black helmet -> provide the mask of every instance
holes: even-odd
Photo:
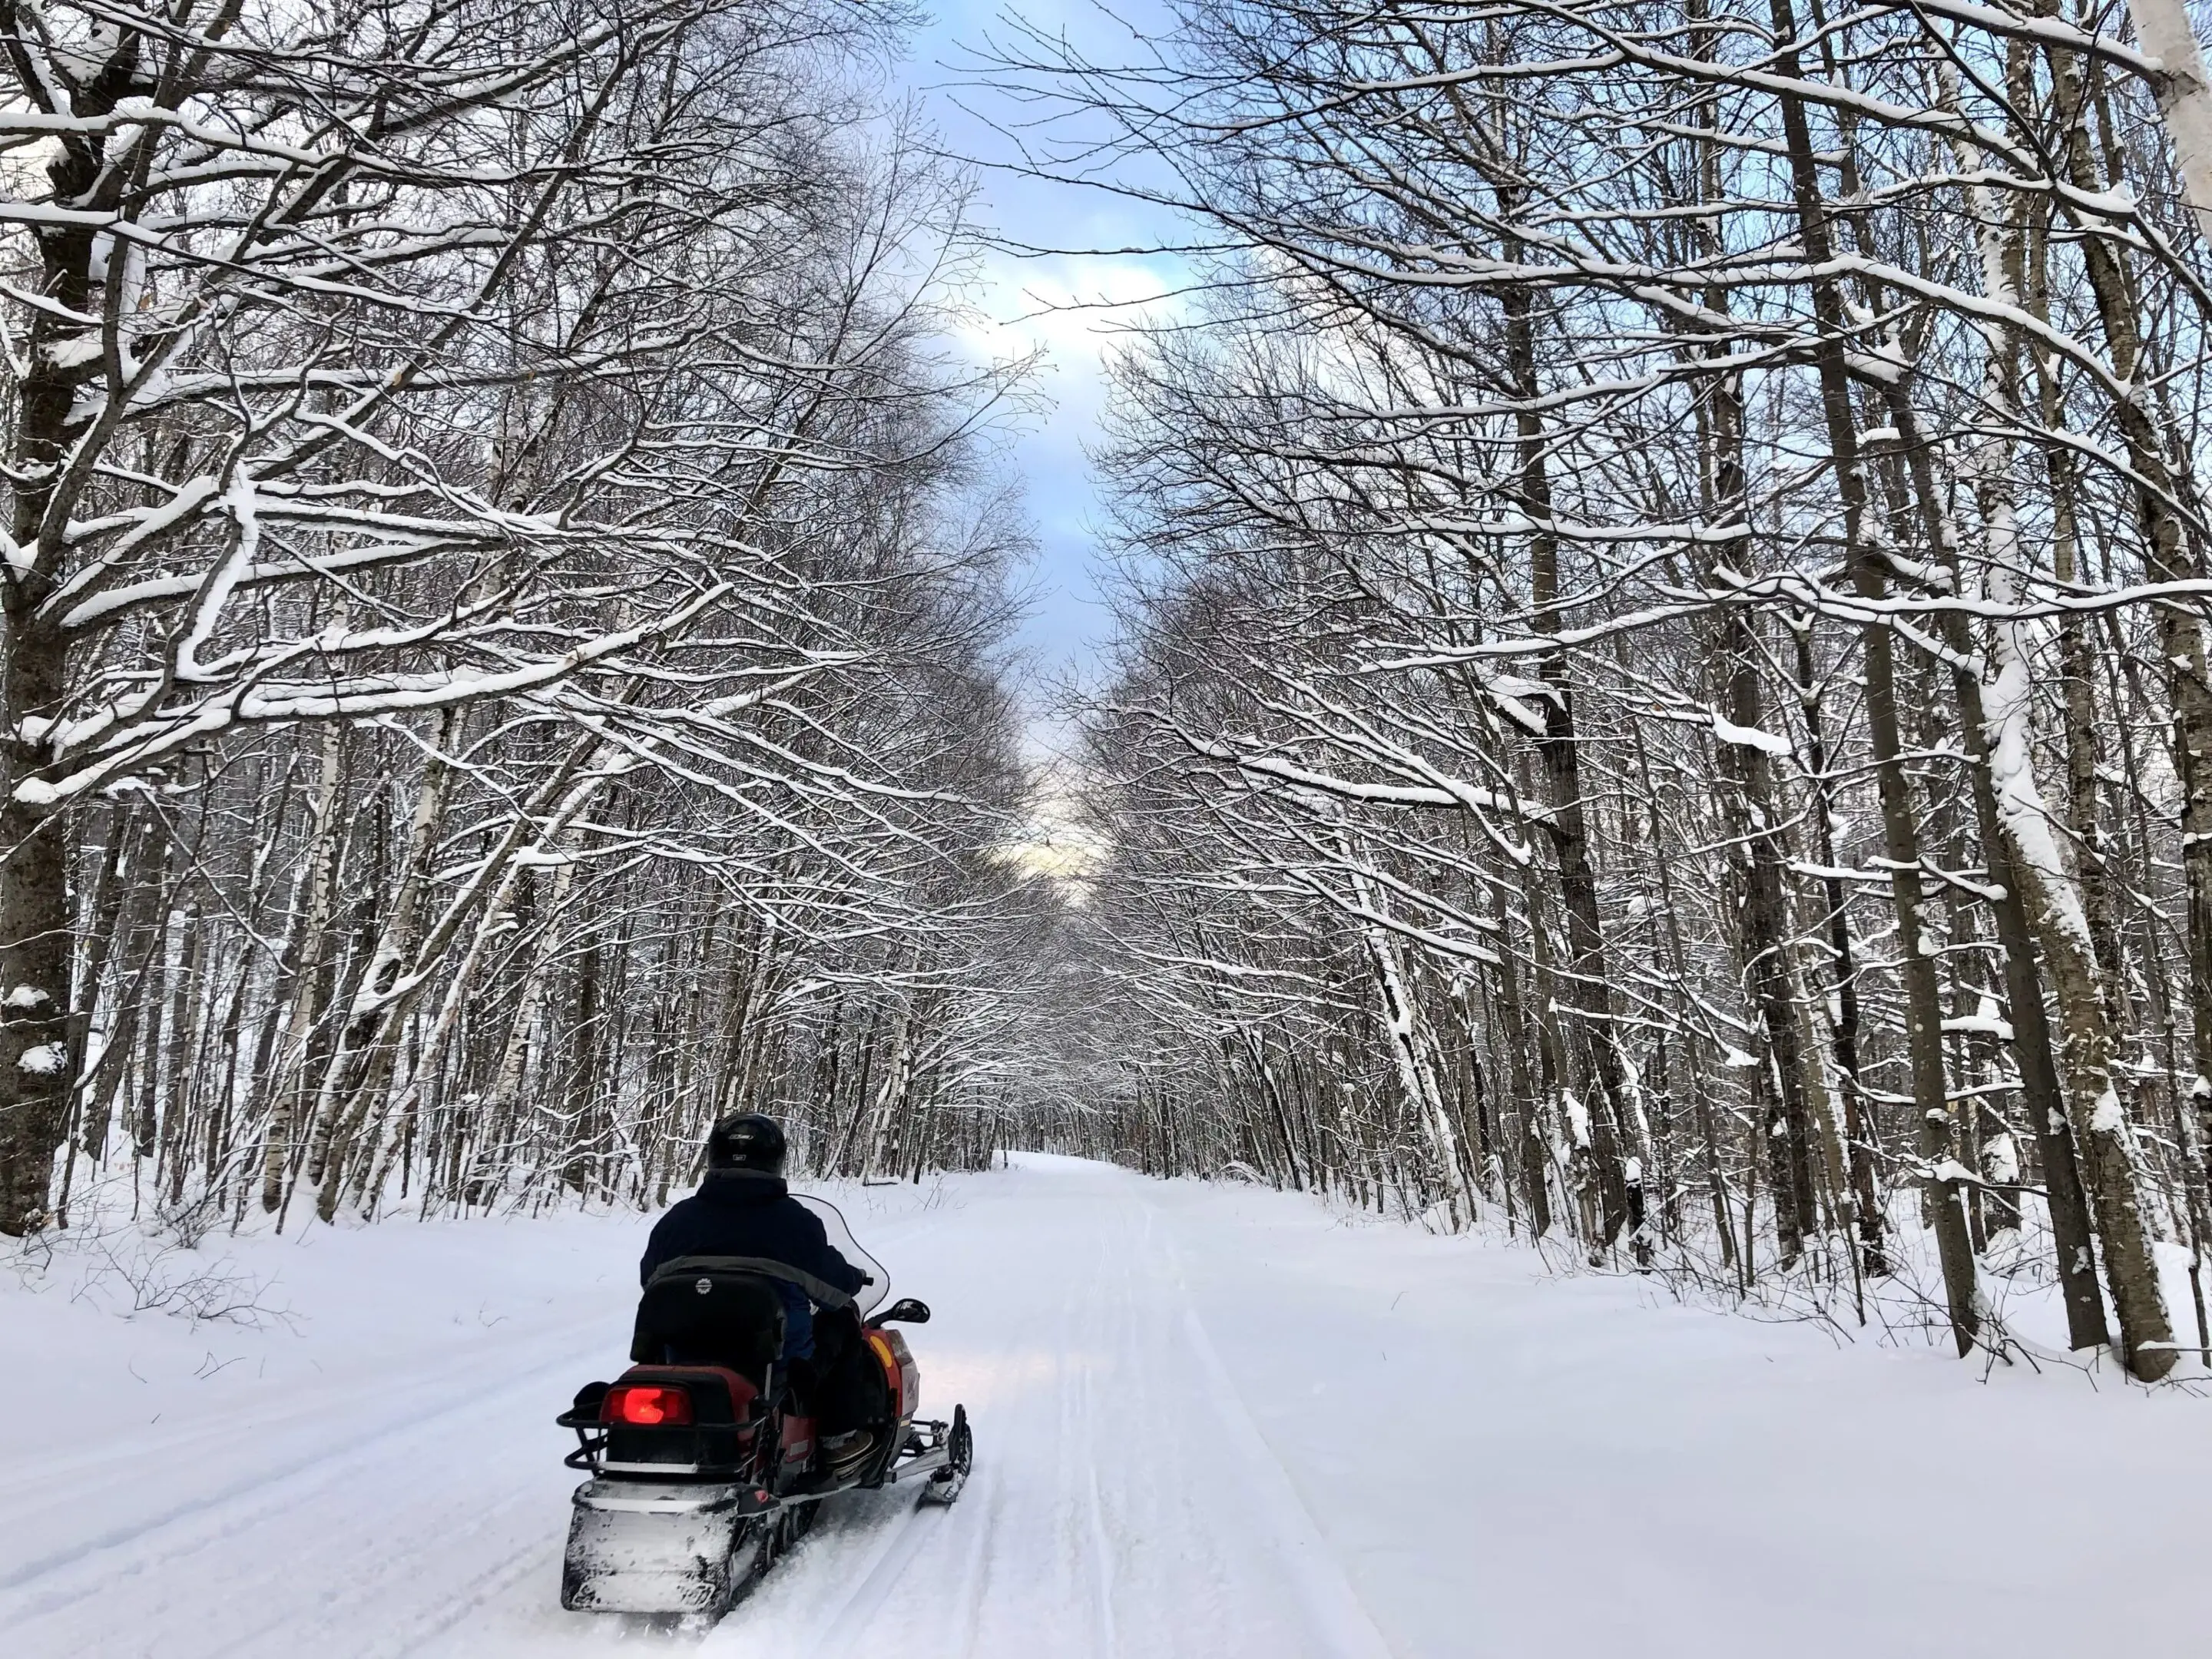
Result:
[[[708,1141],[708,1166],[714,1170],[742,1170],[781,1176],[787,1159],[787,1139],[780,1125],[772,1118],[755,1112],[726,1117],[714,1127]]]

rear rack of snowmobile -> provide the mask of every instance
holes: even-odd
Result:
[[[738,1503],[742,1513],[757,1514],[810,1503],[854,1487],[878,1488],[925,1477],[924,1502],[950,1503],[957,1498],[968,1474],[973,1445],[963,1405],[951,1420],[923,1419],[912,1422],[902,1442],[887,1463],[860,1480],[811,1482],[780,1495],[760,1494],[759,1499]],[[595,1477],[696,1483],[697,1489],[722,1488],[750,1493],[744,1462],[716,1465],[611,1462],[605,1458],[608,1425],[573,1409],[557,1417],[556,1425],[575,1431],[580,1445],[563,1457],[565,1466]],[[605,1501],[595,1501],[595,1507],[615,1507]]]
[[[921,1419],[911,1422],[895,1454],[858,1481],[822,1479],[761,1503],[741,1505],[744,1513],[758,1513],[811,1502],[854,1486],[877,1488],[921,1477],[928,1479],[923,1501],[951,1503],[965,1480],[973,1445],[963,1406],[957,1406],[952,1420]],[[564,1466],[597,1478],[685,1481],[743,1488],[750,1459],[715,1464],[613,1462],[606,1456],[611,1426],[592,1412],[574,1405],[555,1419],[556,1425],[575,1432],[579,1445],[563,1456]]]
[[[598,1477],[611,1476],[657,1480],[665,1479],[737,1480],[744,1477],[750,1460],[749,1446],[744,1455],[725,1462],[617,1462],[607,1457],[611,1425],[573,1406],[556,1418],[555,1425],[572,1430],[577,1437],[578,1446],[563,1455],[564,1467]],[[767,1421],[764,1416],[752,1419],[756,1424]]]
[[[595,1474],[599,1473],[608,1437],[608,1425],[599,1419],[595,1407],[588,1415],[579,1407],[573,1407],[555,1419],[556,1425],[574,1431],[579,1445],[563,1457],[565,1467]]]

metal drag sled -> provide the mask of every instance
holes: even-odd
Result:
[[[775,1358],[782,1351],[783,1308],[774,1282],[790,1271],[755,1258],[682,1257],[658,1271],[641,1303],[633,1355],[679,1350],[686,1364],[637,1364],[614,1382],[588,1384],[556,1422],[576,1433],[579,1443],[565,1462],[592,1476],[575,1490],[562,1574],[562,1606],[571,1610],[714,1620],[728,1610],[811,1526],[821,1502],[842,1492],[918,1481],[922,1504],[951,1504],[959,1495],[971,1467],[972,1441],[964,1408],[957,1405],[949,1421],[916,1419],[920,1376],[903,1337],[890,1322],[927,1322],[929,1309],[910,1297],[875,1313],[888,1278],[851,1240],[834,1207],[806,1198],[850,1261],[873,1269],[872,1296],[853,1308],[868,1382],[881,1376],[881,1395],[866,1455],[836,1462],[817,1440],[813,1411]],[[713,1346],[714,1364],[688,1363],[705,1345]]]

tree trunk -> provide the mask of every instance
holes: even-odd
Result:
[[[264,1147],[260,1201],[264,1212],[276,1212],[283,1204],[286,1170],[295,1150],[295,1134],[309,1091],[309,1038],[319,1014],[319,991],[334,899],[339,836],[337,807],[343,729],[333,721],[320,732],[320,768],[316,787],[305,909],[286,955],[283,975],[293,988],[288,1036],[280,1051],[280,1071],[272,1090],[269,1127]]]
[[[2183,0],[2127,0],[2142,51],[2158,59],[2163,72],[2152,80],[2160,113],[2172,143],[2185,198],[2207,243],[2212,245],[2212,81],[2208,81],[2205,62]]]
[[[1542,821],[1554,853],[1566,921],[1570,961],[1564,979],[1577,1016],[1576,1036],[1588,1098],[1590,1160],[1597,1185],[1599,1228],[1595,1243],[1609,1247],[1629,1231],[1640,1261],[1646,1255],[1641,1185],[1629,1182],[1622,1127],[1626,1081],[1612,1028],[1606,952],[1586,828],[1571,684],[1564,654],[1553,652],[1541,660],[1545,731],[1536,745],[1547,783],[1550,812]],[[1559,592],[1557,538],[1547,528],[1553,512],[1545,453],[1547,441],[1540,417],[1525,405],[1518,413],[1518,489],[1525,511],[1538,527],[1530,540],[1531,605],[1538,631],[1555,629]],[[1534,335],[1529,291],[1516,283],[1504,296],[1510,372],[1524,399],[1536,393]]]
[[[0,844],[9,854],[0,865],[0,1233],[21,1237],[45,1224],[54,1158],[66,1132],[67,1112],[74,1075],[70,974],[72,936],[64,829],[62,820],[21,800],[22,787],[38,778],[43,744],[27,734],[59,714],[64,691],[65,651],[60,635],[34,621],[30,613],[40,595],[25,578],[6,586],[7,661],[0,679],[0,734],[8,744],[7,795],[0,800]]]
[[[1910,784],[1902,765],[1891,634],[1886,622],[1873,620],[1862,631],[1868,717],[1893,894],[1899,921],[1899,969],[1906,1004],[1906,1037],[1923,1158],[1939,1170],[1949,1143],[1949,1121],[1941,1030],[1941,991],[1935,962],[1924,948],[1919,890],[1920,859]],[[1822,407],[1842,507],[1845,557],[1855,593],[1877,602],[1886,592],[1886,576],[1866,538],[1866,495],[1843,345],[1844,312],[1832,277],[1819,276],[1812,283],[1818,331],[1814,347]],[[1982,1322],[1976,1268],[1957,1182],[1936,1177],[1934,1219],[1952,1329],[1961,1356],[1972,1349]],[[1803,102],[1784,93],[1778,97],[1805,261],[1817,271],[1829,265],[1833,246]],[[1794,43],[1799,28],[1789,0],[1769,0],[1776,39]],[[1794,45],[1776,53],[1777,74],[1795,80],[1802,72]]]
[[[1812,616],[1791,619],[1798,697],[1807,732],[1804,765],[1813,787],[1812,834],[1814,855],[1826,873],[1822,878],[1833,1006],[1830,1040],[1843,1098],[1843,1133],[1860,1267],[1865,1276],[1878,1277],[1888,1273],[1884,1214],[1876,1164],[1878,1126],[1872,1103],[1862,1085],[1858,1046],[1859,1013],[1855,962],[1845,885],[1837,871],[1837,850],[1833,843],[1834,795],[1827,771],[1828,755],[1811,645]]]
[[[2000,946],[2023,1103],[2039,1140],[2055,1254],[2072,1348],[2093,1347],[2108,1340],[2104,1304],[2097,1288],[2091,1245],[2092,1220],[2075,1150],[2081,1106],[2065,1085],[2053,1047],[2032,938],[2033,884],[2021,874],[2021,826],[2005,807],[1993,750],[2002,744],[1996,709],[2022,692],[1986,686],[1960,663],[1980,659],[1963,616],[1953,611],[1943,617],[1945,637],[1954,653],[1953,685],[1960,706],[1967,774],[1980,839],[1997,892],[1990,903]],[[1888,399],[1929,539],[1962,589],[1966,574],[1910,398],[1898,386]],[[1978,492],[1985,523],[1998,538],[2009,538],[2011,519],[2001,480],[2006,470],[1999,459],[1985,454],[1977,459]],[[1992,587],[2021,556],[2016,546],[1991,547]],[[2006,763],[2027,768],[2027,787],[2033,792],[2032,751],[2005,751]],[[2057,985],[2063,1012],[2071,986]],[[2005,388],[1991,386],[1984,395],[2002,402]]]
[[[17,552],[0,575],[0,625],[4,625],[4,661],[0,661],[0,751],[7,760],[0,787],[0,1234],[20,1237],[46,1224],[53,1158],[63,1140],[76,1064],[70,1046],[83,1025],[70,1006],[71,916],[64,822],[36,797],[52,754],[47,734],[64,713],[70,641],[55,618],[39,614],[54,591],[64,549],[63,531],[75,499],[58,491],[73,446],[92,424],[98,403],[78,393],[104,372],[105,351],[83,349],[113,323],[114,283],[94,276],[94,213],[76,222],[41,225],[33,239],[41,260],[41,303],[32,308],[9,424],[14,428],[12,543]],[[104,140],[70,133],[57,138],[47,172],[56,203],[105,209],[123,188],[130,173],[107,167]],[[63,117],[105,117],[124,96],[144,91],[138,69],[143,34],[125,29],[106,62],[70,87]],[[110,258],[119,272],[131,254],[118,240]]]

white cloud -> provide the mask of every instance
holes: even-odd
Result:
[[[1076,769],[1065,763],[1041,766],[1032,781],[1026,821],[1021,833],[998,852],[1001,860],[1031,875],[1044,877],[1056,883],[1075,904],[1086,901],[1094,877],[1109,854],[1110,846],[1084,818],[1080,783]]]
[[[1042,388],[1059,407],[1065,432],[1077,416],[1085,428],[1092,425],[1105,400],[1105,362],[1108,353],[1127,340],[1132,326],[1172,316],[1177,307],[1176,282],[1154,262],[1127,258],[1052,255],[1027,258],[994,253],[984,263],[973,314],[958,336],[969,349],[988,360],[1016,357],[1042,349],[1047,374]]]

